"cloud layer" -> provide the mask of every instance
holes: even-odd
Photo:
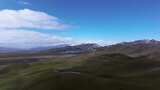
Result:
[[[1,30],[0,33],[0,47],[5,47],[20,48],[29,48],[38,47],[53,46],[63,44],[70,44],[72,43],[71,40],[72,42],[71,38],[65,37],[60,37],[56,36],[43,33],[33,31],[19,30]]]
[[[58,45],[63,44],[70,44],[72,40],[70,38],[57,36],[56,35],[52,35],[48,33],[44,33],[38,32],[38,29],[43,30],[60,30],[64,29],[68,27],[68,25],[60,22],[59,18],[56,17],[48,14],[44,12],[41,12],[28,9],[18,10],[10,10],[6,9],[0,11],[0,47],[6,47],[19,48],[23,48],[27,49],[28,48],[41,47]]]
[[[67,25],[61,22],[60,21],[57,17],[50,15],[44,12],[36,11],[28,9],[18,10],[10,10],[4,9],[6,10],[1,10],[0,13],[0,29],[44,29],[59,30],[64,29],[68,27],[70,26],[68,25]]]

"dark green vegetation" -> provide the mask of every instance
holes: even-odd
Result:
[[[86,55],[83,57],[84,55],[74,56],[62,58],[58,57],[59,58],[53,58],[45,62],[37,62],[30,64],[19,64],[3,65],[1,66],[0,75],[0,90],[159,90],[160,88],[159,84],[160,82],[160,61],[146,59],[143,57],[132,58],[121,54],[103,54],[98,56],[94,55]]]
[[[160,55],[160,54],[156,53],[160,50],[159,48],[159,44],[155,43],[150,44],[146,43],[142,43],[134,44],[126,43],[124,44],[120,44],[108,47],[103,47],[91,48],[89,52],[77,53],[77,48],[79,52],[84,48],[74,47],[67,47],[71,51],[73,51],[68,54],[62,53],[59,55],[52,54],[58,52],[65,52],[69,50],[65,48],[53,50],[50,49],[48,53],[42,54],[38,53],[33,55],[19,55],[21,56],[16,55],[10,56],[4,55],[0,59],[0,90],[160,90],[160,59],[156,57]],[[76,50],[76,54],[72,53]]]

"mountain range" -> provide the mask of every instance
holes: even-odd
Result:
[[[93,53],[100,54],[98,53],[110,54],[119,53],[127,55],[132,57],[145,56],[149,57],[150,58],[160,58],[160,41],[152,40],[138,40],[136,41],[128,42],[124,42],[112,45],[105,46],[101,46],[97,44],[82,44],[73,46],[67,45],[62,45],[47,47],[42,47],[27,49],[28,50],[24,49],[9,48],[5,48],[1,47],[0,49],[0,53],[2,54],[3,53],[10,54],[14,53],[25,54],[48,54],[55,55],[72,54],[78,54]]]
[[[152,58],[157,59],[159,59],[160,57],[160,41],[152,40],[137,40],[139,41],[127,42],[119,43],[114,45],[102,47],[97,49],[98,52],[111,54],[115,53],[119,53],[127,55],[132,57],[145,56],[152,59]]]

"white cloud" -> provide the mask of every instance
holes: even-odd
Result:
[[[69,25],[65,24],[61,22],[60,22],[59,18],[56,17],[48,14],[44,12],[36,11],[28,9],[18,10],[12,10],[4,9],[6,10],[1,10],[0,13],[0,29],[44,29],[59,30],[64,29],[69,27]]]
[[[5,47],[20,48],[30,48],[44,46],[51,46],[63,44],[70,44],[72,43],[72,39],[67,37],[60,37],[56,36],[43,33],[33,31],[21,30],[0,30],[0,47]]]
[[[43,12],[35,11],[29,9],[17,10],[9,10],[5,9],[0,11],[0,47],[4,47],[21,48],[29,48],[45,46],[51,46],[63,44],[72,44],[72,42],[71,38],[65,37],[61,37],[53,35],[46,33],[42,33],[35,30],[33,29],[38,29],[49,30],[47,29],[55,30],[59,30],[64,29],[68,27],[69,26],[60,22],[59,18],[49,15],[48,14]]]

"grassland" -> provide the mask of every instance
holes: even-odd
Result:
[[[76,56],[60,57],[51,57],[41,62],[23,63],[17,64],[13,64],[1,65],[0,68],[0,90],[160,90],[160,85],[159,87],[160,79],[160,61],[147,59],[144,57],[138,57],[134,58],[119,54],[113,54],[109,55],[107,54],[103,54],[101,55],[80,55]]]

